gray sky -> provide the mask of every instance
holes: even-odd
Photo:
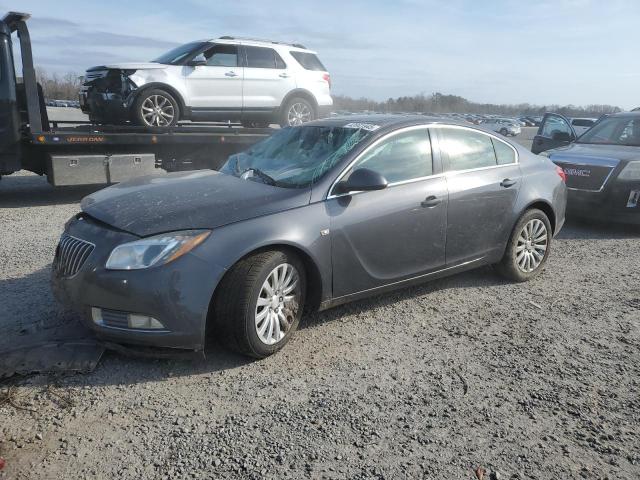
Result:
[[[17,10],[32,13],[31,30],[36,63],[50,71],[81,73],[87,67],[107,62],[149,60],[179,43],[230,34],[299,42],[317,51],[332,75],[334,93],[382,99],[437,91],[460,95],[477,102],[552,104],[610,104],[628,108],[639,106],[640,59],[636,39],[640,22],[640,0],[546,0],[530,1],[480,0],[340,0],[307,1],[303,0],[152,0],[95,2],[91,1],[0,0],[0,11]]]

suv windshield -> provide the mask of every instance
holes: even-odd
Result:
[[[617,145],[640,146],[640,116],[636,117],[607,117],[597,123],[587,131],[578,139],[577,143],[588,144],[602,144]]]
[[[169,51],[157,58],[151,61],[156,63],[174,65],[179,64],[193,52],[203,46],[205,42],[191,42],[186,44],[179,46]]]
[[[371,131],[354,128],[319,126],[303,126],[283,129],[244,152],[230,156],[220,171],[241,178],[286,188],[304,188],[312,185],[350,152],[358,144],[369,135]]]

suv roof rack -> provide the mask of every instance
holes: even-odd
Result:
[[[243,40],[250,41],[267,43],[292,46],[296,48],[307,49],[304,45],[297,43],[291,43],[258,38],[246,37],[233,36],[226,35],[218,38],[224,40]]]

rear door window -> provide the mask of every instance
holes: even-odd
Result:
[[[280,69],[287,68],[284,62],[274,49],[249,46],[245,46],[246,57],[247,63],[247,67],[252,68],[257,68]]]
[[[290,51],[290,53],[293,57],[303,68],[307,70],[318,71],[326,71],[325,67],[316,55],[308,52]]]
[[[441,137],[440,146],[448,160],[446,167],[446,171],[457,171],[496,166],[497,162],[496,154],[491,137],[483,133],[462,128],[440,128]]]

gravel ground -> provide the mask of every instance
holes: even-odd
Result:
[[[177,478],[474,478],[477,467],[486,469],[485,478],[587,478],[638,479],[640,473],[640,229],[570,222],[557,238],[544,274],[528,284],[508,284],[486,268],[323,312],[307,318],[284,352],[262,361],[249,361],[212,345],[205,358],[192,361],[132,359],[108,352],[94,373],[82,375],[35,375],[0,385],[0,456],[7,461],[0,478],[22,479],[67,478]],[[0,289],[2,338],[28,338],[30,332],[70,321],[50,295],[48,277],[54,246],[67,218],[78,210],[78,202],[91,188],[51,189],[43,178],[21,173],[0,181]],[[4,402],[10,384],[14,406]]]

